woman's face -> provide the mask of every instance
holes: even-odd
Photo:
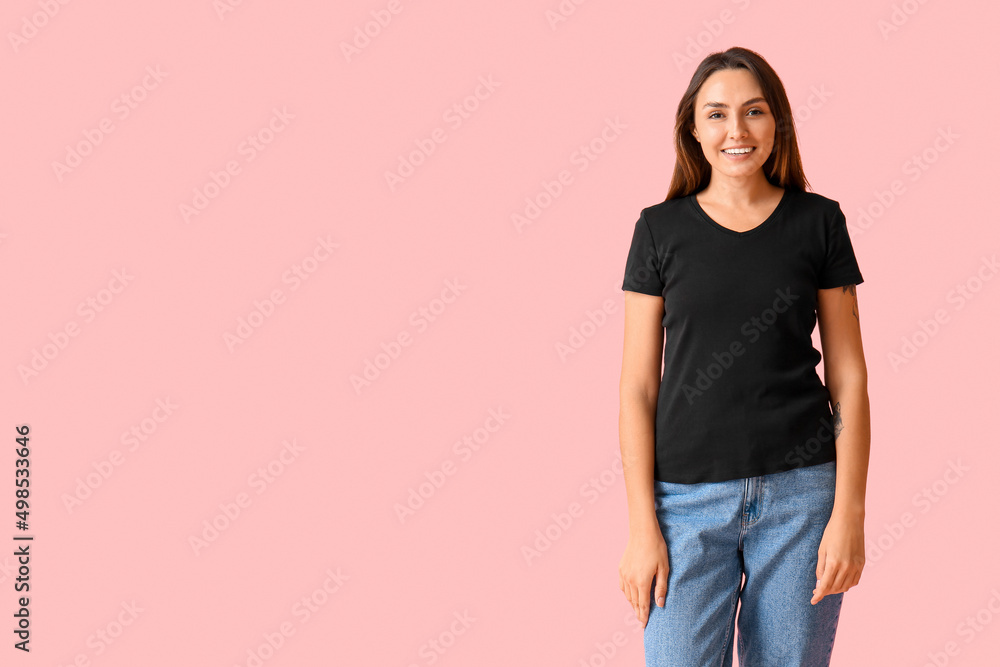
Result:
[[[700,143],[705,156],[714,171],[726,176],[739,178],[749,176],[762,167],[772,152],[775,134],[775,119],[754,76],[747,69],[718,70],[707,78],[696,96],[694,111],[695,128],[693,133]],[[731,155],[723,150],[737,147],[753,147],[749,153]]]

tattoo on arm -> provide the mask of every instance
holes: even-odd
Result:
[[[843,423],[840,410],[840,404],[838,401],[833,407],[832,413],[833,417],[834,439],[836,440],[843,429]]]
[[[858,306],[856,294],[856,286],[853,284],[843,286],[843,293],[850,291],[853,301],[853,314],[860,324],[858,309]]]

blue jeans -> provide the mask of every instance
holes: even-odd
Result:
[[[812,606],[819,544],[833,508],[836,478],[836,461],[767,475],[701,484],[671,483],[653,480],[657,517],[667,546],[669,562],[668,588],[663,609],[654,600],[655,580],[650,592],[650,613],[644,632],[646,667],[733,667],[734,619],[739,630],[737,646],[740,667],[828,667],[844,593],[828,595]]]

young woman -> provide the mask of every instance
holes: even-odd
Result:
[[[620,392],[620,439],[629,511],[629,538],[620,566],[620,586],[642,624],[647,667],[731,667],[734,638],[741,667],[821,667],[829,664],[844,591],[858,584],[864,563],[864,510],[870,439],[869,401],[855,285],[863,282],[839,202],[807,191],[789,104],[780,78],[758,54],[741,47],[710,55],[699,65],[677,109],[674,138],[677,160],[666,201],[643,209],[634,229],[625,269],[625,336]],[[823,354],[814,348],[811,337],[818,320]],[[825,386],[815,369],[824,360]]]

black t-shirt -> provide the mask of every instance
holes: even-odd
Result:
[[[815,193],[786,189],[778,206],[766,220],[751,230],[737,233],[711,220],[692,194],[644,208],[634,228],[622,289],[664,297],[664,367],[656,408],[654,477],[660,481],[684,483],[713,482],[768,474],[836,460],[829,392],[815,370],[822,356],[811,341],[816,322],[817,290],[863,283],[840,203]]]

